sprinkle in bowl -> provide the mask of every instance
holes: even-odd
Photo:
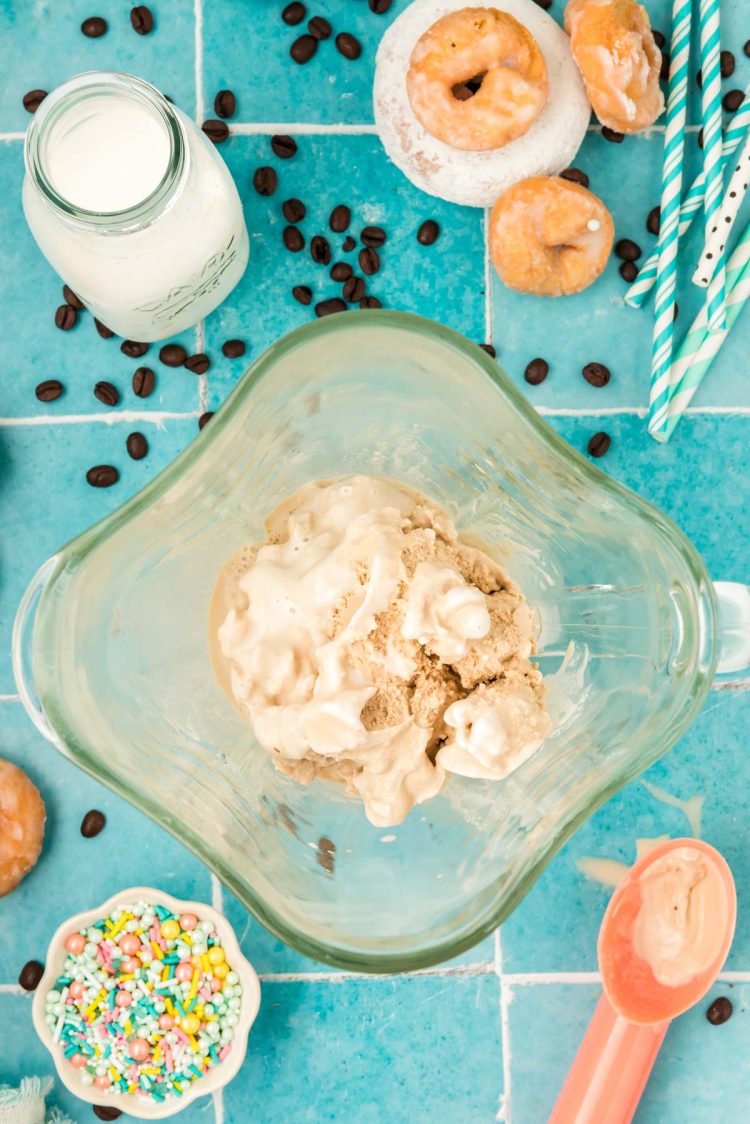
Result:
[[[61,1080],[72,1094],[93,1105],[109,1105],[141,1119],[159,1119],[174,1115],[197,1098],[214,1092],[235,1077],[245,1057],[248,1034],[260,1007],[260,985],[256,972],[240,951],[234,931],[222,915],[204,903],[179,900],[151,887],[131,887],[118,892],[98,907],[70,917],[56,931],[49,945],[44,974],[35,993],[32,1014],[35,1030],[52,1055]]]

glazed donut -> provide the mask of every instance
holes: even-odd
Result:
[[[646,9],[634,0],[569,0],[565,12],[564,22],[571,41],[571,48],[596,116],[603,125],[623,133],[636,133],[652,125],[664,109],[664,99],[659,85],[661,53],[654,39]]]
[[[495,0],[490,8],[512,17],[531,37],[543,59],[548,89],[546,103],[526,132],[498,148],[474,150],[455,147],[429,132],[411,105],[406,81],[418,43],[446,16],[466,10],[465,0],[415,0],[386,30],[378,50],[374,86],[374,114],[379,135],[389,157],[419,189],[447,200],[469,206],[491,206],[499,193],[517,181],[533,175],[557,173],[571,164],[585,135],[592,114],[583,83],[571,53],[569,39],[555,21],[532,0]],[[473,100],[479,105],[486,78],[473,98],[465,103],[470,115]],[[460,72],[469,95],[475,82],[466,83],[466,70]],[[447,78],[442,80],[444,99],[449,86]],[[462,113],[460,101],[456,101],[457,115]],[[412,70],[411,91],[414,97],[414,74]],[[497,67],[497,81],[505,69]]]
[[[45,818],[45,807],[39,792],[25,773],[10,761],[0,758],[0,897],[10,893],[36,863],[42,847]]]
[[[547,79],[544,59],[532,35],[513,16],[493,8],[469,8],[444,15],[423,34],[413,50],[406,80],[408,97],[416,117],[428,132],[454,148],[473,151],[497,149],[527,132],[542,112],[547,96]],[[478,89],[471,86],[478,79]]]
[[[580,292],[594,282],[604,270],[611,252],[614,236],[614,223],[606,207],[594,194],[577,184],[558,177],[533,177],[514,185],[497,200],[490,217],[489,244],[492,261],[500,278],[506,286],[519,292],[552,297]]]

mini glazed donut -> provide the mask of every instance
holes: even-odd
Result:
[[[558,177],[533,177],[513,186],[497,200],[490,216],[489,239],[491,257],[498,275],[506,286],[519,292],[552,297],[577,293],[587,288],[602,274],[610,255],[614,238],[614,223],[606,207],[593,193],[577,184]]]
[[[662,55],[653,37],[647,10],[634,0],[569,0],[565,12],[565,28],[570,36],[572,52],[583,78],[589,98],[597,117],[602,124],[622,133],[636,133],[652,125],[664,110],[664,100],[659,83]]]
[[[383,36],[377,54],[373,94],[375,119],[380,139],[390,159],[418,188],[432,195],[467,206],[490,207],[501,192],[515,182],[533,175],[558,173],[571,164],[585,136],[592,112],[578,68],[573,60],[569,38],[558,24],[533,0],[491,0],[491,7],[511,16],[532,36],[543,58],[547,77],[548,97],[539,116],[526,132],[498,148],[472,151],[451,146],[428,131],[413,110],[407,89],[407,76],[416,44],[443,16],[466,9],[466,0],[414,0],[393,22]],[[477,83],[467,82],[469,94]]]
[[[422,35],[413,50],[406,79],[409,101],[418,121],[434,136],[457,149],[479,151],[499,148],[527,132],[540,115],[547,99],[547,74],[543,57],[531,33],[512,16],[495,8],[468,8],[444,15]],[[478,90],[467,84],[478,78],[480,82]]]
[[[0,758],[0,897],[11,892],[36,863],[42,847],[45,818],[45,807],[39,792],[25,773],[11,762]]]

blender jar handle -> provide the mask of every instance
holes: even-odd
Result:
[[[750,586],[732,582],[715,582],[714,587],[718,603],[718,635],[719,653],[716,671],[718,675],[736,674],[742,672],[750,673]]]
[[[58,556],[53,556],[44,563],[34,576],[23,596],[15,617],[12,635],[12,664],[16,686],[21,700],[27,713],[36,727],[47,740],[59,747],[59,739],[47,720],[36,692],[31,664],[32,652],[33,629],[39,599],[58,563]]]

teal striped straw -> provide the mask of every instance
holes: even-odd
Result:
[[[750,126],[750,84],[745,90],[745,99],[736,114],[727,126],[723,147],[724,164],[726,165],[743,142]],[[654,252],[647,259],[639,271],[638,276],[625,294],[625,301],[631,307],[640,308],[654,285],[656,278],[658,254]],[[680,238],[688,232],[697,213],[703,209],[705,193],[705,177],[702,171],[695,180],[682,203],[680,211],[679,234]]]
[[[700,40],[702,87],[703,163],[705,182],[705,233],[707,242],[716,224],[716,216],[721,206],[723,194],[721,75],[720,70],[720,0],[700,0]],[[726,278],[725,255],[722,251],[718,256],[715,270],[708,289],[708,326],[710,332],[723,331],[726,326]]]
[[[674,309],[679,241],[679,219],[683,174],[692,9],[692,0],[673,0],[671,54],[662,176],[661,225],[658,253],[649,407],[649,432],[654,433],[664,424],[669,391],[674,332]]]

